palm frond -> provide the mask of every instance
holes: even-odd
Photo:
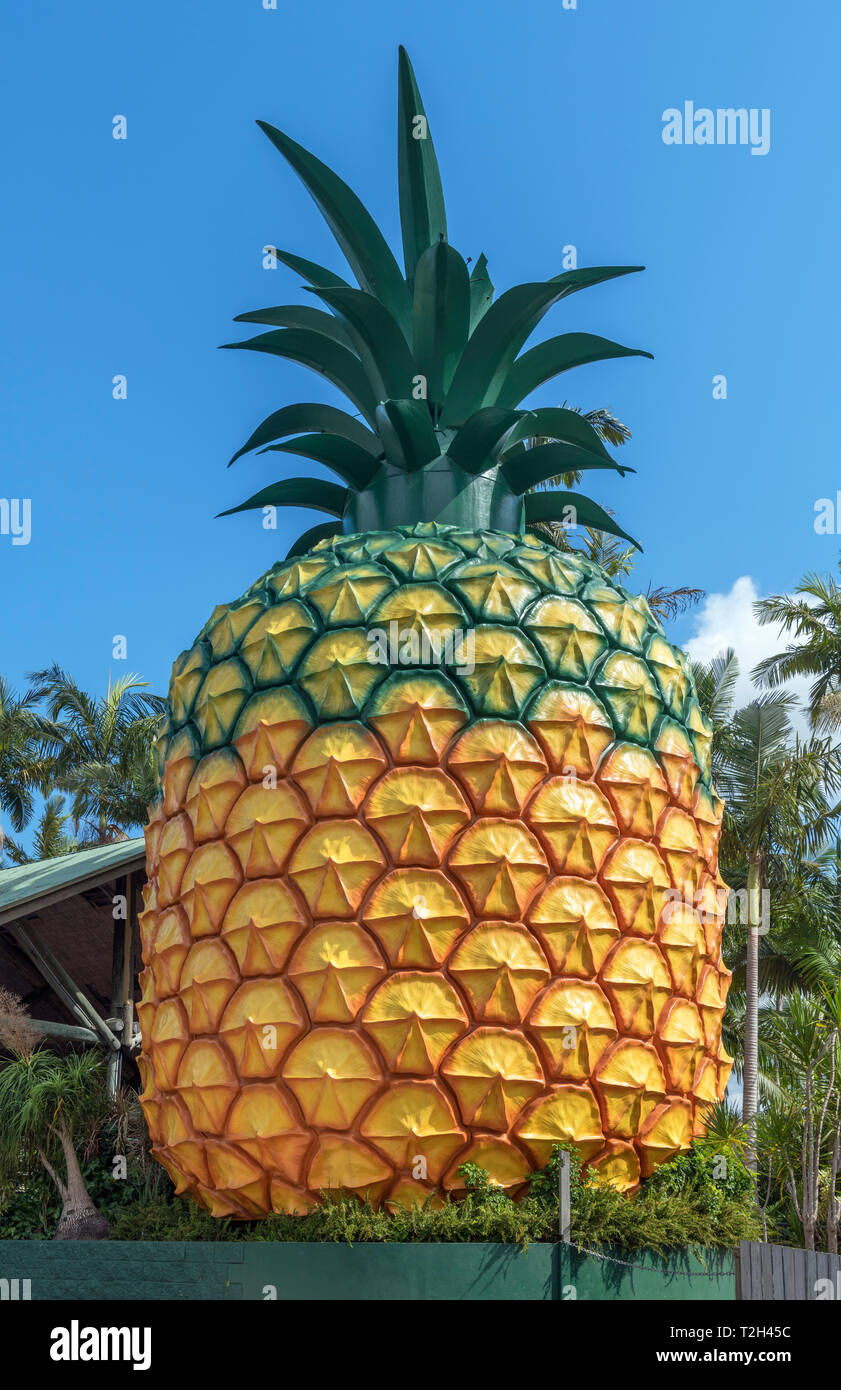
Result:
[[[653,589],[650,584],[645,596],[653,615],[662,622],[672,620],[700,602],[707,596],[703,589],[691,587],[680,587],[672,589],[662,586]]]

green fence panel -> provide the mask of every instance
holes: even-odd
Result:
[[[362,1243],[354,1245],[303,1243],[259,1243],[248,1248],[242,1272],[243,1296],[248,1299],[377,1300],[551,1300],[557,1296],[556,1247],[549,1243],[532,1243],[526,1251],[500,1243]]]
[[[614,1250],[606,1260],[564,1245],[536,1242],[525,1249],[502,1243],[361,1243],[356,1245],[282,1242],[56,1242],[46,1241],[0,1241],[0,1299],[65,1300],[266,1300],[289,1301],[383,1300],[387,1301],[478,1300],[731,1300],[735,1298],[735,1264],[732,1252],[706,1252],[703,1258],[683,1251],[661,1257],[649,1252],[626,1257]]]
[[[13,1296],[12,1281],[18,1280],[17,1297],[21,1297],[23,1281],[29,1281],[26,1291],[33,1301],[154,1300],[158,1301],[191,1300],[213,1301],[242,1298],[241,1280],[235,1272],[241,1269],[244,1245],[227,1242],[68,1242],[0,1240],[0,1298]]]
[[[662,1256],[646,1251],[626,1254],[618,1250],[605,1251],[602,1256],[576,1251],[574,1246],[557,1246],[559,1299],[612,1301],[644,1300],[681,1301],[704,1300],[735,1300],[735,1257],[732,1251],[706,1250],[701,1256],[689,1251],[672,1251]]]

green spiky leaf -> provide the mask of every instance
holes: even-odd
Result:
[[[561,273],[548,281],[515,286],[496,300],[483,253],[468,276],[464,262],[447,243],[444,203],[436,157],[411,63],[401,48],[398,73],[401,219],[407,279],[375,223],[354,192],[323,163],[277,128],[258,122],[313,196],[358,280],[358,291],[329,269],[288,252],[276,251],[277,258],[306,280],[331,313],[305,306],[279,305],[252,311],[238,321],[267,324],[273,330],[228,346],[266,352],[317,370],[349,397],[374,434],[345,411],[312,405],[279,410],[261,424],[235,458],[253,448],[305,455],[336,471],[349,487],[292,478],[262,491],[233,511],[268,505],[315,505],[371,526],[413,505],[397,469],[431,471],[411,494],[430,520],[472,518],[477,487],[490,505],[490,514],[510,529],[515,512],[551,517],[558,507],[575,506],[583,522],[630,541],[601,508],[576,493],[552,492],[520,502],[521,492],[596,468],[627,472],[608,455],[604,443],[623,442],[619,432],[563,409],[517,410],[520,401],[545,380],[575,365],[611,357],[651,355],[589,334],[565,334],[524,353],[523,346],[551,305],[579,290],[643,267],[595,267]]]
[[[311,285],[322,287],[350,287],[347,281],[337,274],[313,262],[285,251],[275,248],[271,248],[276,258],[293,270]]]
[[[221,345],[227,349],[244,349],[263,352],[297,362],[326,377],[354,403],[370,424],[374,425],[377,402],[362,364],[354,353],[320,333],[304,329],[281,329],[268,332],[242,342]]]
[[[404,48],[400,45],[398,68],[398,174],[400,213],[406,277],[410,280],[414,277],[418,261],[427,249],[447,234],[445,206],[439,170],[431,134],[412,66]]]
[[[623,530],[606,511],[593,501],[576,492],[559,491],[529,493],[524,498],[526,524],[542,521],[567,521],[570,514],[570,509],[574,509],[575,524],[611,534],[627,541],[642,553],[642,548],[636,540]]]
[[[350,334],[354,345],[361,358],[369,357],[381,387],[379,394],[381,399],[407,396],[411,394],[413,378],[417,369],[406,339],[391,313],[378,299],[359,290],[351,289],[332,288],[311,290],[335,311]]]
[[[272,444],[260,452],[285,452],[310,458],[332,469],[352,488],[357,491],[367,486],[379,470],[380,465],[367,451],[344,438],[326,433],[311,433],[282,443]]]
[[[322,479],[300,477],[279,481],[263,489],[241,504],[218,514],[224,516],[268,506],[294,506],[323,511],[337,517],[342,517],[349,497],[349,490]]]
[[[491,305],[471,336],[454,377],[441,418],[443,427],[462,424],[470,412],[483,406],[502,403],[500,396],[510,370],[520,349],[551,306],[577,291],[632,272],[641,267],[594,267],[563,273],[546,282],[530,282],[510,289]]]
[[[568,333],[548,339],[528,350],[514,362],[499,393],[497,404],[513,407],[519,405],[523,399],[544,382],[567,370],[596,361],[629,356],[652,357],[648,351],[628,348],[604,338],[587,333]]]
[[[309,551],[320,541],[341,533],[342,529],[341,525],[335,522],[326,522],[309,529],[299,537],[287,553],[286,559],[290,559]]]
[[[576,411],[560,407],[547,407],[525,412],[520,411],[512,412],[520,417],[505,442],[505,450],[520,441],[530,438],[543,438],[574,444],[611,462],[611,457],[593,425],[584,417]]]
[[[494,288],[488,272],[486,255],[482,252],[475,263],[470,276],[470,320],[469,331],[471,335],[493,301]]]
[[[409,331],[410,301],[406,284],[395,259],[376,223],[355,193],[327,166],[284,133],[264,122],[258,121],[260,127],[298,175],[317,204],[363,290],[377,297],[386,305],[405,331]]]
[[[515,493],[522,495],[537,485],[561,474],[598,469],[614,470],[623,476],[626,472],[634,470],[621,466],[604,454],[594,453],[575,444],[555,442],[524,450],[503,464],[500,470],[506,481]]]
[[[319,333],[344,346],[354,350],[354,344],[344,326],[332,315],[308,305],[283,305],[253,311],[237,316],[234,321],[272,325],[279,328],[303,329]]]
[[[414,286],[414,350],[419,370],[427,378],[427,396],[430,401],[439,404],[443,401],[468,340],[470,308],[470,290],[466,264],[458,253],[442,240],[422,253],[417,263]]]
[[[497,462],[499,455],[510,439],[512,428],[520,421],[521,411],[491,406],[474,412],[457,432],[447,451],[448,455],[469,472],[478,473]]]
[[[362,448],[370,457],[376,459],[382,455],[382,442],[359,421],[346,412],[334,407],[318,403],[298,403],[283,408],[273,413],[260,424],[247,441],[231,458],[229,467],[244,454],[300,431],[323,432],[338,435]]]
[[[383,403],[377,410],[377,429],[386,447],[388,460],[409,471],[416,471],[440,454],[439,444],[431,421],[426,403],[422,401],[390,400]]]

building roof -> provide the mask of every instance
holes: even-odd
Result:
[[[77,895],[120,876],[143,868],[145,863],[145,844],[143,836],[0,871],[0,924],[38,912],[42,908]]]

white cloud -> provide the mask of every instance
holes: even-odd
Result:
[[[753,605],[760,597],[752,578],[746,575],[737,579],[728,593],[710,593],[694,617],[696,630],[685,646],[692,660],[707,663],[730,646],[735,650],[739,663],[739,676],[735,690],[735,709],[755,699],[758,692],[751,682],[750,673],[760,660],[784,649],[788,639],[772,626],[760,626],[753,612]],[[785,687],[796,695],[802,705],[807,701],[809,681],[798,677]],[[797,718],[793,721],[800,732],[806,732],[805,719]]]

